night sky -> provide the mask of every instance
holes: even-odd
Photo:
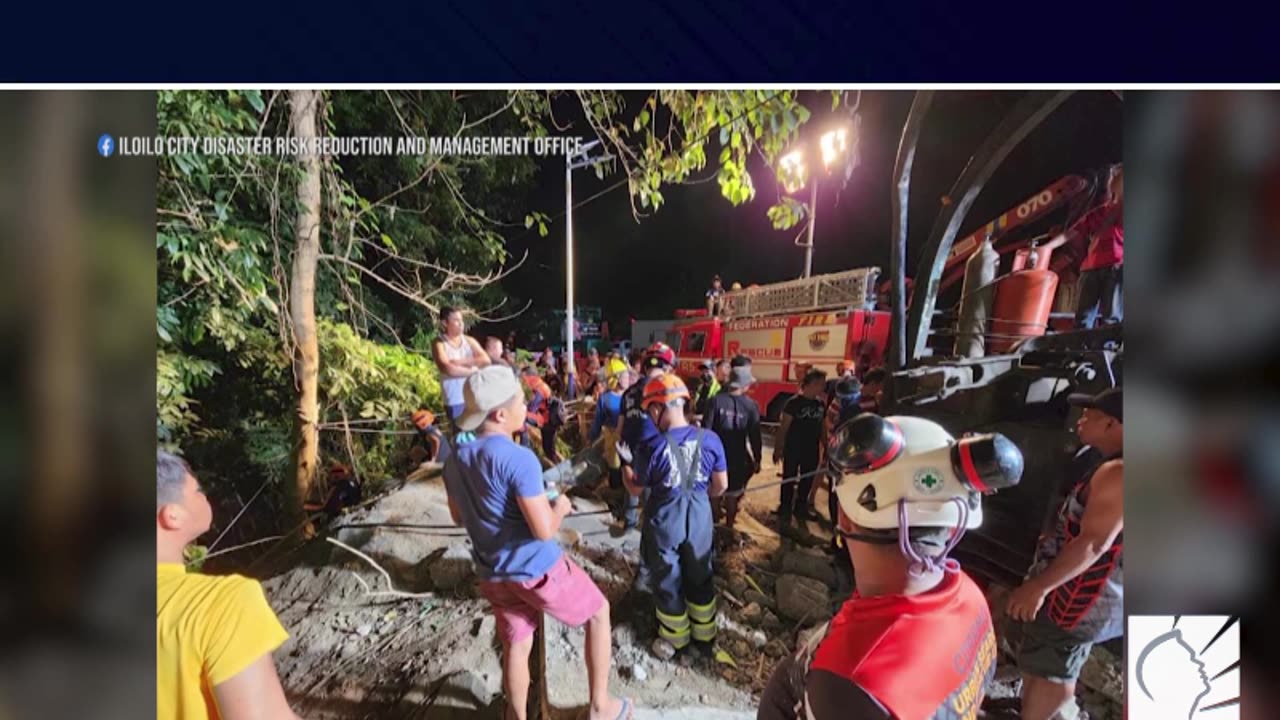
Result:
[[[772,229],[765,212],[779,195],[772,173],[759,158],[749,168],[758,192],[754,200],[735,208],[721,194],[711,166],[720,151],[714,138],[707,149],[709,183],[662,188],[666,201],[660,212],[635,222],[624,186],[574,210],[577,304],[601,306],[613,326],[621,329],[628,318],[654,319],[671,317],[676,308],[700,306],[712,274],[720,273],[727,288],[733,281],[762,284],[797,278],[803,271],[803,250],[792,243],[801,226],[784,232]],[[876,264],[888,273],[891,226],[891,179],[898,145],[913,91],[864,91],[861,96],[861,162],[845,187],[835,178],[819,188],[813,273],[820,274]],[[1011,153],[976,200],[958,237],[962,237],[1066,174],[1085,174],[1122,159],[1123,103],[1106,90],[1075,93]],[[1024,93],[1017,91],[956,91],[937,93],[924,125],[912,178],[908,243],[908,272],[911,276],[940,207],[940,202],[976,149]],[[564,307],[565,277],[564,221],[557,218],[545,239],[532,232],[515,232],[508,237],[508,248],[517,256],[528,248],[530,261],[503,282],[514,297],[534,300],[529,314]],[[532,208],[556,217],[564,213],[564,160],[547,160],[540,171]],[[589,169],[574,174],[574,200],[578,203],[621,179],[618,173],[599,181]],[[805,130],[818,130],[822,111],[831,109],[829,93],[802,93],[801,99],[816,112]],[[579,115],[568,134],[591,135]],[[556,111],[562,123],[572,108]],[[796,197],[807,201],[807,188]],[[480,332],[499,330],[491,325]]]

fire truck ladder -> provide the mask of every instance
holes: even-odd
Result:
[[[869,310],[875,307],[876,281],[880,273],[880,267],[869,267],[727,292],[723,297],[721,318],[727,320],[769,315],[799,313],[838,309],[856,309]]]

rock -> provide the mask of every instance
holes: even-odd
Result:
[[[756,623],[763,619],[763,611],[760,605],[756,602],[752,602],[742,609],[740,614],[742,621],[747,622]]]
[[[797,647],[807,647],[810,643],[820,639],[821,634],[825,632],[827,626],[821,625],[799,631],[797,638]]]
[[[653,654],[661,660],[667,661],[675,657],[676,649],[668,642],[658,637],[651,646]]]
[[[749,641],[752,647],[756,649],[762,649],[768,642],[768,637],[764,632],[756,630],[749,635]]]
[[[774,612],[765,609],[762,622],[763,627],[767,630],[776,630],[782,627],[781,621]]]
[[[473,629],[473,636],[483,639],[492,638],[496,627],[496,618],[492,615],[486,615],[477,623]]]
[[[340,654],[342,658],[347,659],[353,657],[358,653],[358,649],[355,645],[349,644],[343,644],[340,649]]]
[[[746,603],[754,603],[763,608],[773,608],[774,604],[773,599],[767,595],[750,588],[744,594],[743,598]]]
[[[818,553],[816,554],[806,550],[796,550],[783,556],[781,565],[782,573],[790,573],[817,580],[833,589],[837,587],[837,576],[829,558],[824,554]]]
[[[830,604],[830,592],[827,585],[814,579],[792,574],[785,574],[779,577],[777,585],[777,603],[778,611],[781,616],[798,622],[825,620],[829,614]]]
[[[700,701],[703,706],[711,705],[711,700],[710,696],[706,694],[702,694],[699,698]]]
[[[1079,682],[1114,702],[1122,704],[1124,700],[1123,679],[1119,662],[1110,652],[1096,645],[1082,668]]]
[[[729,577],[728,584],[730,590],[736,597],[743,597],[750,587],[744,578],[739,574],[734,574]]]
[[[371,634],[373,630],[373,626],[367,623],[359,626],[356,630],[357,634],[362,637],[366,637]]]
[[[444,694],[453,688],[455,696],[459,695],[472,698],[479,707],[487,707],[500,691],[500,683],[470,670],[463,670],[449,677],[445,684]]]
[[[581,545],[583,538],[581,532],[566,527],[559,532],[559,542],[565,547],[571,549],[576,549]]]
[[[468,582],[474,577],[474,568],[470,552],[465,545],[458,544],[451,546],[437,559],[430,565],[429,570],[430,579],[436,589],[444,591],[454,590]]]
[[[639,683],[647,682],[648,674],[646,669],[641,663],[630,666],[629,673],[633,680]]]

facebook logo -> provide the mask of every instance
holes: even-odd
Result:
[[[115,149],[115,145],[114,138],[109,134],[102,134],[97,142],[97,148],[100,155],[104,157],[110,157],[113,153]]]

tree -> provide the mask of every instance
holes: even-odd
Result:
[[[284,515],[299,514],[324,451],[350,456],[367,449],[370,474],[390,474],[395,436],[356,435],[359,451],[344,433],[321,432],[347,417],[404,417],[420,403],[439,400],[435,366],[423,355],[435,318],[423,317],[443,304],[467,304],[489,314],[508,309],[495,280],[512,269],[501,235],[507,228],[523,228],[520,196],[532,177],[532,160],[417,156],[354,158],[195,154],[161,157],[158,202],[157,254],[159,263],[157,429],[160,442],[205,449],[204,480],[228,475],[251,493],[266,474],[281,481]],[[158,103],[159,132],[175,136],[262,135],[266,136],[389,135],[399,126],[404,134],[492,134],[521,122],[509,110],[516,100],[508,93],[389,92],[219,92],[161,91]]]
[[[714,172],[723,196],[736,206],[755,198],[757,187],[746,167],[753,152],[775,171],[778,158],[800,138],[800,130],[811,117],[811,110],[799,101],[799,92],[788,90],[703,91],[663,90],[651,93],[639,108],[628,106],[625,94],[612,91],[579,91],[576,95],[591,128],[621,164],[631,196],[633,213],[637,218],[662,206],[664,185],[686,183],[707,165],[707,146],[713,138],[720,144]],[[780,193],[777,201],[767,212],[776,229],[790,229],[806,217],[807,205]],[[831,111],[856,115],[857,96],[850,106],[847,92],[832,91]],[[846,180],[856,162],[856,151],[848,153],[845,171]]]
[[[316,326],[315,295],[316,268],[320,251],[321,185],[321,166],[319,153],[305,152],[298,157],[300,168],[297,184],[297,211],[295,219],[295,242],[289,291],[294,347],[293,367],[298,393],[294,471],[290,506],[301,514],[302,505],[308,495],[319,464],[319,401],[318,380],[320,360]],[[289,98],[291,125],[294,137],[305,147],[311,147],[317,137],[316,118],[320,93],[314,90],[291,90]]]

